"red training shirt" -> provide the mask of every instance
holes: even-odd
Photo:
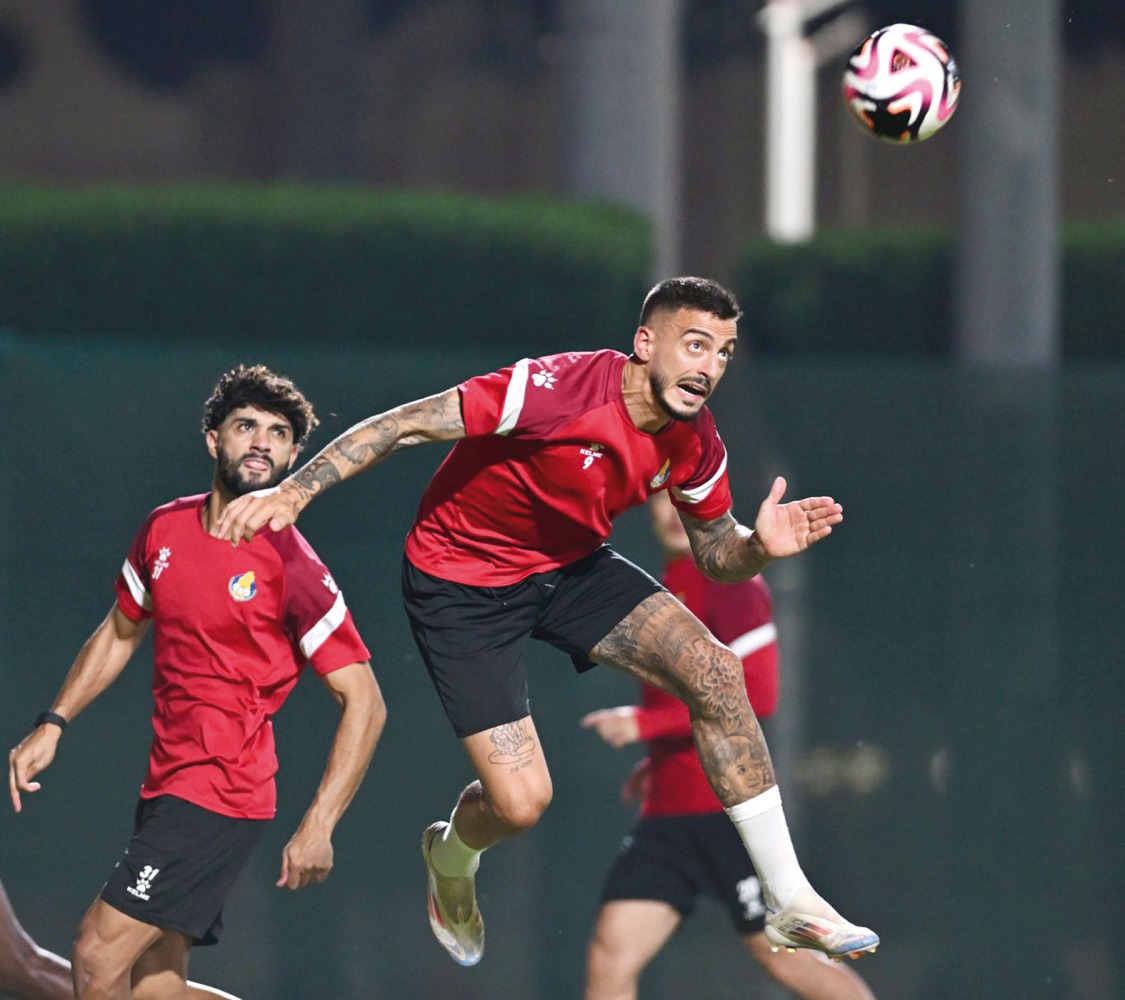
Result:
[[[670,488],[674,504],[697,518],[709,521],[729,511],[731,502],[724,447],[706,407],[691,421],[672,421],[654,435],[637,429],[626,409],[621,383],[628,357],[611,349],[526,359],[494,373],[470,379],[459,386],[466,437],[455,445],[426,489],[406,544],[406,555],[416,567],[433,576],[472,586],[503,586],[574,562],[596,550],[609,536],[614,518],[660,490]]]
[[[151,512],[137,535],[115,584],[118,607],[130,620],[154,620],[153,737],[147,774],[140,795],[146,799],[168,793],[223,815],[251,819],[269,819],[275,814],[277,761],[271,720],[296,683],[306,661],[320,676],[371,657],[327,568],[293,526],[276,533],[263,527],[251,542],[233,546],[206,533],[201,518],[208,494],[178,499]]]
[[[759,718],[769,717],[776,709],[778,693],[778,652],[770,591],[760,576],[739,583],[717,583],[704,577],[689,554],[668,563],[662,583],[722,641],[741,657],[750,704]],[[649,685],[642,685],[642,704],[635,710],[641,739],[648,743],[650,782],[641,807],[641,816],[652,816],[717,812],[723,808],[708,782],[692,741],[689,711],[681,701]]]

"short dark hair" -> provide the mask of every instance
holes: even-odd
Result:
[[[291,425],[297,445],[302,445],[319,422],[311,403],[289,378],[275,373],[262,364],[249,366],[241,364],[220,377],[210,397],[205,404],[202,425],[203,431],[216,430],[233,410],[247,405],[284,417]]]
[[[686,308],[705,312],[724,320],[741,318],[742,313],[733,292],[711,279],[695,277],[675,277],[664,280],[651,289],[645,298],[640,315],[640,325],[646,325],[655,311],[662,309],[676,310]]]

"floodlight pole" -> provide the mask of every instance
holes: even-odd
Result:
[[[766,159],[766,232],[776,242],[793,243],[810,239],[815,229],[816,88],[816,73],[819,66],[853,47],[862,35],[860,15],[847,13],[811,36],[806,35],[807,23],[852,0],[767,0],[758,17],[767,40]]]

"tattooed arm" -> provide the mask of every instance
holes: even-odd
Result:
[[[794,555],[830,534],[833,526],[843,520],[842,506],[829,497],[817,497],[780,504],[786,485],[785,480],[779,476],[774,481],[769,494],[760,506],[753,530],[741,524],[729,513],[710,521],[703,521],[681,513],[681,519],[687,532],[696,563],[706,576],[721,583],[746,579],[760,573],[772,559]]]
[[[228,505],[212,528],[212,535],[234,541],[251,538],[266,523],[275,531],[295,522],[303,509],[317,496],[335,484],[369,468],[395,452],[426,442],[455,440],[465,436],[458,389],[452,388],[445,392],[408,403],[360,422],[328,444],[306,464],[275,487],[250,493],[235,499]]]

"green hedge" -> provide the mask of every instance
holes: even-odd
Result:
[[[284,187],[62,188],[0,187],[0,325],[32,334],[180,340],[197,338],[402,344],[433,343],[559,343],[564,347],[593,346],[632,328],[649,279],[651,239],[641,216],[618,207],[529,197],[481,198],[443,194]]]
[[[952,233],[947,229],[918,227],[907,230],[882,230],[858,232],[827,231],[804,245],[784,246],[756,238],[745,247],[734,280],[756,345],[775,353],[842,352],[866,351],[901,354],[950,355],[954,336],[954,253]],[[1061,319],[1064,356],[1072,358],[1125,357],[1125,310],[1121,306],[1121,290],[1125,275],[1125,224],[1069,224],[1062,233],[1062,288]]]

